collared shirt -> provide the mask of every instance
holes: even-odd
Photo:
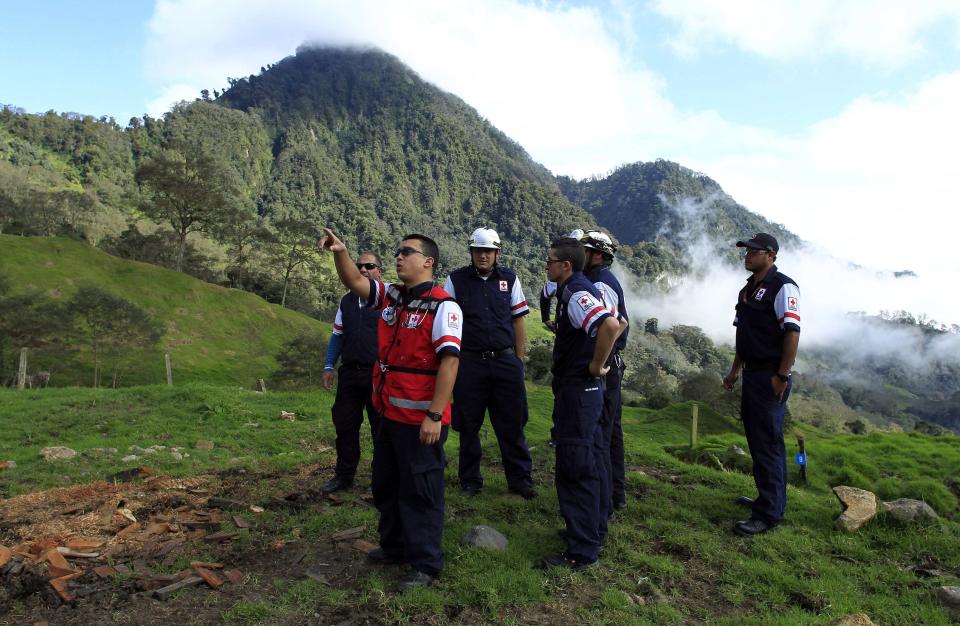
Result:
[[[452,271],[443,287],[461,306],[465,321],[463,331],[463,349],[474,351],[500,350],[514,346],[515,340],[513,320],[528,314],[529,308],[516,273],[509,269],[496,265],[488,276],[484,277],[471,265]]]
[[[736,351],[748,363],[778,365],[782,354],[783,335],[787,330],[800,332],[801,325],[799,288],[793,280],[778,271],[774,264],[759,284],[754,283],[753,276],[749,277],[744,288],[739,292],[734,323],[737,329],[736,338]]]

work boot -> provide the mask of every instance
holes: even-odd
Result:
[[[430,586],[434,582],[435,577],[417,570],[412,570],[404,579],[400,581],[399,586],[400,591],[406,591],[413,588]]]
[[[382,548],[378,547],[371,550],[366,553],[367,559],[370,562],[375,564],[386,565],[400,564],[401,560],[388,555]]]
[[[598,561],[587,562],[571,557],[565,554],[548,554],[542,560],[542,565],[544,569],[551,569],[561,567],[565,567],[574,570],[578,570],[595,566],[597,565]]]
[[[509,492],[513,494],[518,495],[522,497],[527,500],[533,499],[537,497],[537,492],[532,486],[526,485],[525,486],[513,487],[509,487]]]
[[[328,494],[351,488],[353,484],[353,478],[348,479],[343,477],[335,476],[332,479],[322,485],[320,489],[321,494]]]
[[[742,495],[737,497],[734,502],[739,505],[747,507],[752,507],[754,500],[748,496]]]
[[[482,489],[482,484],[470,483],[469,484],[461,485],[461,492],[465,495],[469,497],[473,497],[479,494]]]
[[[758,519],[740,520],[735,524],[733,529],[735,533],[741,536],[753,536],[767,532],[775,528],[776,524],[771,524],[763,520]]]

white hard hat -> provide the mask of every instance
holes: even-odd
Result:
[[[501,242],[498,234],[494,229],[480,227],[471,234],[469,245],[470,248],[501,249]]]
[[[567,237],[575,239],[579,241],[584,237],[585,233],[583,229],[578,228],[572,231]]]
[[[597,231],[588,231],[581,240],[585,248],[592,249],[608,255],[612,257],[616,253],[616,248],[613,243],[611,238],[607,234]]]

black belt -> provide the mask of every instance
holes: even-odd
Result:
[[[484,360],[496,358],[516,353],[514,347],[508,347],[500,350],[481,351],[479,350],[462,350],[462,353],[473,356],[478,356]]]
[[[751,361],[744,364],[744,371],[752,372],[755,371],[766,371],[773,370],[775,371],[779,369],[779,361]]]

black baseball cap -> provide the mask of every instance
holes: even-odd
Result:
[[[777,240],[772,235],[765,233],[758,233],[750,239],[737,241],[736,246],[739,247],[745,247],[754,249],[771,251],[775,253],[780,249]]]

